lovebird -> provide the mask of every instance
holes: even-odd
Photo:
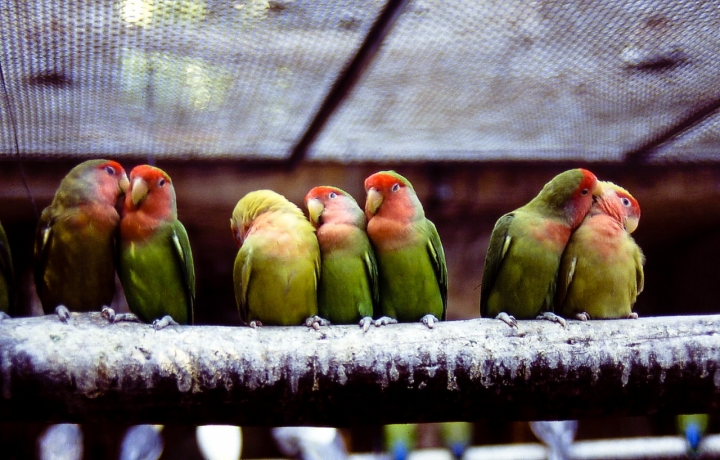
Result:
[[[9,243],[4,229],[0,223],[0,321],[9,317],[9,315],[15,303],[15,282],[14,271]]]
[[[130,174],[130,188],[125,198],[120,225],[118,272],[130,310],[144,322],[152,322],[155,329],[161,329],[171,324],[190,324],[194,323],[195,277],[192,253],[187,233],[177,216],[176,194],[171,178],[161,169],[146,164],[134,168]],[[116,315],[107,308],[104,312],[113,322],[134,319],[125,315]]]
[[[630,234],[637,228],[640,216],[640,206],[633,196],[623,188],[609,182],[600,182],[603,191],[592,206],[584,221],[572,235],[563,255],[558,276],[557,307],[564,317],[573,317],[580,320],[623,318],[637,318],[637,313],[632,312],[632,308],[644,285],[644,255]]]
[[[304,200],[311,222],[317,228],[317,237],[321,252],[321,272],[318,288],[318,315],[334,324],[349,324],[358,323],[366,331],[373,322],[372,317],[379,301],[378,275],[376,259],[366,232],[366,216],[355,200],[346,192],[336,187],[320,186],[309,191]]]
[[[239,248],[234,265],[233,275],[236,301],[242,321],[252,327],[267,325],[297,325],[302,324],[316,328],[328,322],[318,316],[317,297],[317,288],[320,271],[321,256],[315,229],[298,207],[283,196],[271,190],[259,190],[246,194],[237,204],[230,219],[233,237]]]
[[[104,306],[110,305],[115,292],[115,269],[116,237],[120,216],[117,208],[119,200],[128,189],[129,182],[125,171],[118,162],[106,160],[88,160],[74,167],[63,179],[50,205],[42,211],[37,228],[34,246],[34,275],[37,292],[46,314],[55,311],[64,323],[69,317],[69,309],[75,311],[86,311],[99,310]]]
[[[495,317],[502,320],[512,327],[517,327],[516,318],[527,319],[542,317],[565,325],[565,320],[553,313],[558,271],[563,252],[573,230],[578,227],[590,209],[595,197],[600,195],[601,190],[595,175],[586,169],[574,169],[559,174],[546,184],[537,196],[524,206],[500,217],[492,231],[486,256],[482,280],[480,307],[482,317]]]
[[[375,322],[377,326],[397,321],[404,322],[421,321],[431,329],[437,320],[444,320],[446,315],[448,278],[446,260],[440,238],[435,225],[425,217],[423,208],[410,182],[395,171],[382,171],[369,176],[363,184],[367,193],[365,211],[368,221],[367,232],[373,246],[378,264],[381,312],[383,316]]]

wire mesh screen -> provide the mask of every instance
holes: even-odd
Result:
[[[612,161],[720,93],[720,9],[713,2],[637,1],[469,1],[414,0],[407,5],[370,66],[310,150],[310,158],[339,160],[416,159],[492,160],[503,159],[576,159]],[[141,0],[96,1],[14,0],[0,4],[0,59],[8,93],[0,98],[0,148],[5,156],[14,153],[14,131],[23,155],[41,155],[280,158],[287,156],[304,131],[336,78],[358,49],[386,1],[272,0]],[[661,149],[658,159],[713,159],[720,142],[719,124],[711,119]]]

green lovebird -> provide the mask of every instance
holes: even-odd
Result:
[[[271,190],[259,190],[246,194],[237,204],[231,217],[231,230],[239,249],[235,261],[233,275],[236,300],[242,321],[252,327],[264,325],[305,325],[316,328],[328,322],[317,316],[317,287],[320,274],[320,251],[314,228],[298,207],[283,196]]]
[[[596,176],[589,171],[582,169],[574,169],[559,174],[546,184],[537,196],[525,205],[501,217],[497,222],[491,234],[482,277],[480,308],[482,317],[497,317],[513,327],[518,326],[515,318],[530,319],[542,314],[544,318],[565,324],[564,320],[553,313],[558,271],[563,252],[573,230],[578,227],[590,209],[594,198],[601,192]]]
[[[557,306],[562,315],[582,320],[620,318],[637,318],[637,314],[632,312],[632,308],[644,285],[643,253],[630,234],[637,228],[640,216],[640,205],[628,191],[610,182],[600,182],[603,191],[592,206],[588,215],[571,237],[562,258],[558,279]]]
[[[421,321],[431,329],[438,319],[444,320],[446,315],[448,274],[444,251],[435,225],[425,217],[423,208],[411,184],[407,179],[393,171],[381,171],[368,177],[364,184],[367,195],[365,209],[368,221],[367,232],[373,246],[378,264],[381,309],[384,316],[376,321],[377,326],[395,321],[406,322]]]
[[[366,219],[363,211],[349,194],[337,187],[319,186],[309,191],[304,201],[309,213],[310,220],[317,229],[317,237],[321,252],[321,273],[318,289],[318,315],[334,324],[348,324],[359,323],[366,331],[372,323],[372,317],[378,302],[377,266],[374,254],[366,232]]]
[[[13,309],[15,301],[15,288],[14,271],[9,243],[4,229],[0,223],[0,320],[9,318],[9,314]]]
[[[193,259],[187,232],[177,217],[176,194],[170,177],[160,169],[146,164],[134,168],[130,174],[130,188],[126,196],[120,224],[118,272],[130,310],[144,322],[152,322],[156,330],[171,324],[192,324],[194,320],[195,280]],[[127,320],[132,319],[110,313],[111,321]]]
[[[88,160],[74,167],[61,182],[50,205],[41,214],[36,233],[34,248],[34,275],[37,292],[46,314],[55,311],[63,322],[68,320],[69,310],[78,311],[98,310],[111,303],[115,292],[115,269],[116,237],[120,216],[117,209],[118,201],[127,190],[129,183],[124,169],[116,161],[100,160]]]

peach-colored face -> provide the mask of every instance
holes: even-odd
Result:
[[[639,203],[630,193],[623,189],[616,186],[614,190],[625,212],[625,226],[628,233],[634,232],[638,227],[641,214]]]
[[[131,171],[130,178],[130,189],[126,196],[125,206],[125,210],[128,211],[134,208],[142,208],[144,212],[159,217],[163,217],[169,215],[173,212],[175,195],[173,185],[169,176],[163,171],[157,168],[147,165],[141,165],[136,167]]]
[[[602,189],[595,175],[591,172],[584,169],[579,169],[583,172],[583,177],[579,184],[573,193],[570,198],[570,202],[573,203],[572,226],[575,227],[581,223],[585,216],[589,211],[592,205],[594,197],[598,196],[602,193]]]
[[[93,173],[98,187],[97,192],[103,201],[116,205],[119,198],[126,193],[129,187],[129,182],[126,172],[120,164],[111,160],[102,163],[96,166]]]

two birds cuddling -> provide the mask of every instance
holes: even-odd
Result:
[[[231,231],[238,248],[233,274],[236,301],[242,321],[248,325],[305,325],[316,329],[327,324],[360,324],[363,330],[396,322],[421,322],[430,328],[447,316],[448,271],[443,248],[435,225],[427,217],[410,181],[393,171],[380,171],[365,179],[366,203],[363,211],[351,195],[336,187],[322,186],[310,189],[304,200],[309,220],[298,206],[272,190],[252,191],[239,200],[231,216]],[[65,322],[71,311],[101,310],[110,322],[136,320],[153,323],[157,329],[172,324],[194,323],[195,277],[189,238],[178,218],[174,183],[164,171],[149,165],[136,166],[128,177],[120,164],[109,160],[89,160],[75,167],[62,181],[51,204],[42,212],[35,240],[35,285],[46,314],[55,311]],[[641,209],[627,190],[609,182],[602,182],[586,169],[573,169],[557,175],[526,205],[499,218],[492,232],[483,272],[480,307],[482,317],[496,317],[516,328],[518,319],[544,318],[565,324],[564,317],[580,319],[633,318],[632,306],[643,287],[643,253],[630,235],[637,227]],[[132,314],[117,314],[109,307],[115,293],[115,270],[119,276]]]

